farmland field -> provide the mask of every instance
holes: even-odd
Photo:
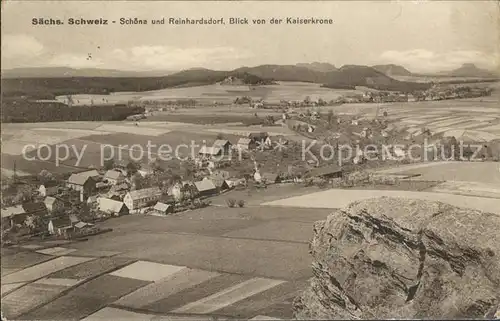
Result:
[[[486,212],[500,214],[500,199],[458,195],[444,193],[424,192],[402,191],[376,190],[350,190],[334,189],[301,196],[265,203],[262,205],[297,207],[336,208],[344,208],[353,202],[368,199],[382,197],[397,197],[411,199],[418,199],[432,201],[438,201],[460,207],[475,209]]]

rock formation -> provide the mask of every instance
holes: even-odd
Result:
[[[294,302],[295,317],[299,319],[320,319],[453,318],[492,318],[499,308],[500,296],[500,216],[456,207],[438,202],[393,198],[380,198],[353,203],[348,208],[335,211],[324,221],[316,222],[310,248],[313,259],[313,277],[308,288]]]

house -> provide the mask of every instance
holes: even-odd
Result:
[[[2,229],[4,229],[8,226],[9,227],[11,227],[17,224],[22,224],[27,216],[27,214],[22,206],[23,205],[14,205],[16,206],[11,206],[6,208],[2,208],[1,213],[2,225]]]
[[[56,181],[49,181],[39,186],[38,190],[41,196],[45,197],[46,196],[52,196],[57,194],[58,192],[58,185]]]
[[[86,222],[80,221],[79,221],[75,223],[74,222],[73,226],[75,230],[76,231],[81,230],[85,228],[88,228],[94,226],[94,224]]]
[[[159,215],[161,216],[166,215],[173,212],[173,205],[169,204],[166,204],[162,202],[157,202],[153,209],[153,215]]]
[[[198,153],[201,157],[205,157],[208,158],[212,157],[221,156],[222,154],[222,148],[215,146],[212,147],[202,146]]]
[[[114,185],[124,182],[125,178],[121,171],[115,170],[108,170],[105,174],[103,178],[111,184]]]
[[[148,164],[142,164],[141,167],[136,171],[143,177],[147,177],[145,176],[150,175],[154,174],[154,168]]]
[[[214,184],[212,180],[208,179],[203,179],[205,180],[199,181],[194,183],[195,186],[199,196],[208,196],[213,195],[217,193],[217,189],[215,184]]]
[[[246,184],[246,180],[243,178],[228,178],[230,179],[226,179],[225,182],[227,184],[228,188],[233,188],[237,186],[244,185]]]
[[[314,168],[309,171],[307,175],[308,176],[312,178],[317,177],[324,179],[329,179],[342,177],[342,172],[343,174],[342,168],[337,165],[331,165],[322,167],[316,168]]]
[[[129,213],[128,207],[122,202],[107,198],[101,197],[99,198],[98,199],[98,208],[99,210],[108,214],[111,214],[116,216],[125,215]]]
[[[213,147],[221,148],[220,149],[222,150],[222,154],[225,155],[231,154],[230,153],[232,145],[228,140],[218,139],[214,142]]]
[[[102,178],[101,174],[99,174],[99,172],[95,169],[94,169],[86,171],[77,173],[79,175],[80,175],[93,178],[96,182],[100,181]]]
[[[90,196],[87,200],[86,203],[91,206],[95,204],[97,204],[98,200],[98,195],[92,195],[94,196]]]
[[[175,201],[177,202],[181,201],[184,195],[186,190],[190,187],[192,187],[194,191],[195,188],[193,183],[188,181],[181,181],[183,182],[178,182],[176,183],[168,189],[168,194],[174,197]]]
[[[52,235],[56,235],[66,237],[64,238],[69,238],[74,231],[75,230],[73,224],[68,216],[64,216],[64,217],[55,218],[51,218],[49,221],[47,228],[48,228],[48,232]]]
[[[261,181],[262,180],[266,183],[270,184],[279,183],[280,181],[280,177],[278,174],[270,173],[263,173],[261,177]]]
[[[129,189],[129,187],[127,183],[123,182],[112,186],[110,190],[110,192],[115,193],[124,193],[128,191]]]
[[[95,179],[82,173],[75,173],[70,176],[67,181],[67,187],[74,190],[81,192],[82,192],[87,195],[90,195],[95,191],[96,187],[96,183]]]
[[[240,138],[237,143],[236,148],[241,151],[245,150],[247,151],[252,149],[256,147],[256,143],[249,138]]]
[[[157,186],[152,188],[148,188],[137,190],[131,191],[126,194],[123,201],[130,211],[134,211],[144,207],[149,206],[155,204],[159,200],[162,195],[161,191]]]
[[[59,199],[51,196],[47,196],[44,201],[46,207],[49,212],[51,212],[64,208],[64,202]]]
[[[214,183],[217,188],[221,189],[223,186],[225,182],[225,180],[231,176],[229,172],[224,170],[216,170],[215,172],[214,170],[208,178]],[[226,185],[225,189],[229,188]]]

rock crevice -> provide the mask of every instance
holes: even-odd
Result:
[[[483,318],[500,303],[500,217],[494,214],[459,208],[437,202],[392,198],[379,198],[354,203],[344,210],[335,211],[326,220],[314,223],[314,236],[310,244],[310,252],[313,258],[313,277],[309,286],[294,302],[295,317],[301,319],[438,318]]]

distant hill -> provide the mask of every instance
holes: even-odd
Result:
[[[337,69],[335,66],[329,63],[326,63],[315,62],[311,63],[297,63],[296,66],[300,67],[304,67],[314,71],[325,72],[336,71]]]
[[[143,71],[127,71],[110,69],[88,68],[77,69],[65,67],[39,67],[35,68],[17,68],[2,70],[1,74],[3,78],[53,78],[76,77],[154,77],[165,76],[176,72],[174,71],[163,70]]]
[[[416,90],[423,90],[428,89],[431,85],[424,83],[418,83],[399,81],[390,77],[383,73],[371,67],[355,65],[345,65],[335,72],[328,73],[328,78],[324,83],[324,87],[333,88],[353,88],[356,86],[363,86],[379,90],[398,91],[408,92]]]
[[[325,73],[311,70],[310,68],[293,65],[261,65],[254,67],[245,67],[234,70],[234,72],[242,72],[251,74],[261,78],[266,79],[278,81],[294,81],[303,82],[322,83],[325,79]]]
[[[381,72],[389,76],[411,76],[412,74],[411,72],[402,66],[393,64],[387,64],[385,65],[376,65],[372,67],[376,70]]]
[[[499,76],[499,75],[491,71],[485,69],[481,69],[479,68],[475,65],[471,63],[468,63],[464,64],[460,67],[454,70],[448,72],[444,72],[441,74],[445,74],[454,77],[468,77],[489,78],[495,78]]]
[[[254,67],[244,67],[229,71],[221,71],[198,68],[186,70],[160,77],[96,77],[71,76],[61,77],[40,77],[8,79],[2,79],[3,95],[8,97],[25,96],[49,99],[54,96],[61,95],[83,93],[94,93],[104,94],[121,91],[145,91],[177,87],[189,87],[213,84],[227,81],[231,79],[238,84],[255,85],[263,85],[272,84],[276,81],[292,81],[316,83],[328,88],[353,89],[357,86],[363,86],[380,90],[399,91],[425,90],[431,85],[420,83],[415,83],[398,81],[371,67],[354,65],[346,65],[338,69],[326,72],[313,70],[307,67],[294,65],[261,65]]]

